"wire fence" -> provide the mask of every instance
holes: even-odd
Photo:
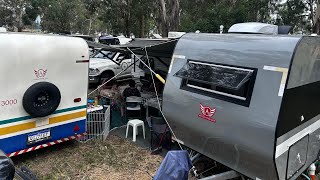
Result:
[[[110,128],[110,106],[102,106],[100,105],[96,107],[89,107],[87,110],[87,115],[86,126],[87,134],[80,140],[84,142],[85,142],[92,139],[96,139],[105,140],[109,134]]]

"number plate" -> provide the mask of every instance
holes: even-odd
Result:
[[[47,140],[51,138],[51,134],[50,129],[47,129],[43,130],[35,132],[28,134],[27,144],[29,145],[32,144],[43,141]]]

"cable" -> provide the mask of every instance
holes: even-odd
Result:
[[[106,82],[100,85],[94,90],[88,94],[88,96],[92,94],[106,84],[115,78],[122,73],[128,69],[129,69],[129,66],[130,67],[135,63],[131,63],[128,67],[120,72],[111,78]]]
[[[169,128],[171,132],[175,139],[177,139],[176,136],[168,122],[162,111],[161,105],[158,94],[155,83],[154,78],[152,72],[151,75],[152,79],[154,87],[154,88],[156,95],[158,103],[159,109],[159,110],[161,113]],[[145,47],[146,58],[147,58],[149,66],[150,66],[149,56],[148,55],[147,51],[147,47]],[[183,146],[177,141],[176,141],[178,144],[181,150],[185,150],[181,147]]]

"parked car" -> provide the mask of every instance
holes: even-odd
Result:
[[[100,37],[99,38],[99,43],[109,45],[120,45],[120,41],[119,38],[115,37],[107,36],[102,36]]]
[[[117,79],[121,79],[130,78],[133,76],[131,72],[133,70],[133,66],[129,68],[128,68],[133,62],[131,55],[132,54],[123,54],[119,52],[114,52],[102,50],[99,50],[95,52],[95,54],[90,58],[89,73],[89,83],[92,84],[96,84],[100,83],[100,84],[106,79],[108,79],[121,72],[122,70],[127,69],[123,73],[118,76],[117,75]],[[139,68],[137,63],[136,68]]]

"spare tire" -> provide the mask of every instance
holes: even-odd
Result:
[[[53,113],[58,107],[60,103],[61,97],[60,91],[59,90],[54,84],[47,82],[39,82],[35,84],[34,84],[30,87],[27,90],[24,94],[23,99],[23,106],[26,112],[30,114],[33,117],[42,117],[47,116]]]

